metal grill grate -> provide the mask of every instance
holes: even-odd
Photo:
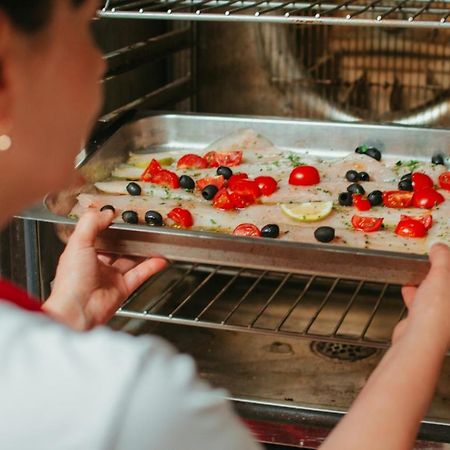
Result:
[[[102,17],[183,20],[216,21],[235,21],[281,23],[310,23],[337,25],[354,25],[398,27],[417,27],[436,28],[449,27],[450,5],[449,1],[417,0],[344,0],[332,2],[314,1],[279,1],[257,0],[253,1],[237,0],[142,0],[138,1],[122,0],[107,0],[104,6],[98,14]]]
[[[392,330],[405,313],[399,286],[361,281],[246,269],[233,269],[217,266],[178,263],[171,266],[146,284],[127,301],[117,313],[118,316],[134,319],[140,319],[203,327],[312,339],[328,342],[338,342],[380,348],[389,347]]]

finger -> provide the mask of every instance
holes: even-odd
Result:
[[[68,245],[75,245],[81,247],[92,247],[99,232],[107,228],[111,223],[114,217],[114,213],[108,209],[101,212],[99,211],[91,211],[84,213],[77,225]]]
[[[120,257],[111,265],[116,268],[123,274],[124,274],[130,270],[146,260],[146,258],[126,257]]]
[[[143,262],[127,272],[124,276],[125,283],[127,287],[129,294],[135,290],[145,281],[153,275],[162,270],[166,267],[168,263],[164,258],[154,257]]]
[[[413,286],[403,286],[401,292],[402,290],[402,294],[403,298],[405,304],[408,309],[412,306],[414,298],[415,298],[417,290],[417,287]]]
[[[117,257],[118,256],[104,253],[98,253],[97,256],[100,261],[107,265],[111,265],[116,261]]]
[[[432,270],[435,269],[440,269],[446,271],[450,274],[450,248],[446,245],[440,243],[438,244],[434,244],[431,248],[429,253],[430,261],[432,266]]]

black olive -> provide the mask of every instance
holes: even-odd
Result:
[[[338,197],[338,201],[341,206],[352,206],[353,202],[352,195],[350,192],[341,192]]]
[[[111,205],[108,204],[103,206],[100,209],[100,211],[109,210],[113,211],[115,214],[115,208]]]
[[[156,211],[150,210],[145,213],[145,222],[150,226],[155,226],[159,227],[163,225],[163,218],[161,214]]]
[[[263,237],[272,238],[276,238],[278,237],[280,232],[279,227],[278,225],[274,224],[269,224],[262,227],[261,232],[261,236]]]
[[[359,175],[357,171],[354,170],[350,170],[346,172],[345,177],[347,180],[351,182],[355,182],[359,181]]]
[[[432,156],[432,160],[431,160],[433,164],[440,165],[445,165],[444,159],[443,155],[439,154],[437,154]]]
[[[404,174],[401,178],[401,181],[406,180],[412,181],[412,172]]]
[[[130,182],[126,187],[127,192],[131,195],[133,196],[137,196],[141,194],[141,188],[138,184],[134,182]]]
[[[215,196],[217,194],[218,190],[217,186],[213,185],[207,185],[201,192],[202,195],[205,200],[212,200]]]
[[[382,204],[383,204],[383,195],[381,191],[377,190],[375,190],[369,194],[367,198],[372,206],[378,206]]]
[[[335,237],[335,229],[331,227],[327,226],[323,226],[318,228],[314,231],[314,237],[320,242],[325,242],[323,243],[331,242]]]
[[[224,166],[220,166],[217,170],[217,175],[221,175],[225,178],[223,179],[229,179],[233,174],[232,170],[228,167]]]
[[[188,190],[194,190],[195,186],[195,184],[194,180],[190,177],[186,175],[182,175],[179,179],[179,183],[181,188]]]
[[[413,184],[411,180],[409,179],[402,179],[398,184],[398,189],[404,191],[413,191]]]
[[[362,181],[369,181],[370,179],[370,177],[368,173],[366,172],[361,172],[357,175],[359,175],[359,180]]]
[[[364,195],[365,193],[365,192],[364,188],[360,185],[356,183],[352,183],[347,187],[347,191],[353,194],[357,194]]]
[[[138,215],[135,211],[127,210],[122,213],[122,218],[124,222],[132,224],[137,224],[138,222]]]
[[[379,161],[381,160],[381,152],[377,149],[375,147],[371,147],[367,149],[365,153],[366,155],[371,157]]]

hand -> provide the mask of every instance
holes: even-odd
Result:
[[[446,245],[438,244],[432,247],[430,251],[430,257],[431,267],[430,271],[425,279],[419,287],[409,286],[403,286],[402,293],[405,304],[408,309],[408,316],[397,325],[393,334],[393,342],[396,342],[402,336],[409,331],[422,335],[421,330],[430,335],[434,336],[446,345],[446,349],[450,348],[450,292],[448,289],[448,285],[450,278],[450,250]]]
[[[109,226],[114,216],[113,212],[109,210],[101,212],[88,212],[82,216],[61,257],[58,266],[52,292],[50,296],[43,306],[44,311],[58,320],[77,330],[88,330],[96,325],[106,323],[114,314],[124,300],[147,279],[164,268],[167,264],[163,258],[154,257],[146,260],[127,257],[117,257],[98,253],[94,246],[98,233]]]

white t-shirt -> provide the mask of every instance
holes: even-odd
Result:
[[[0,449],[9,450],[141,450],[255,450],[260,449],[224,399],[225,391],[212,389],[198,378],[193,360],[189,356],[177,354],[168,344],[156,337],[133,337],[102,327],[87,333],[77,333],[40,314],[30,313],[5,302],[0,302]]]

